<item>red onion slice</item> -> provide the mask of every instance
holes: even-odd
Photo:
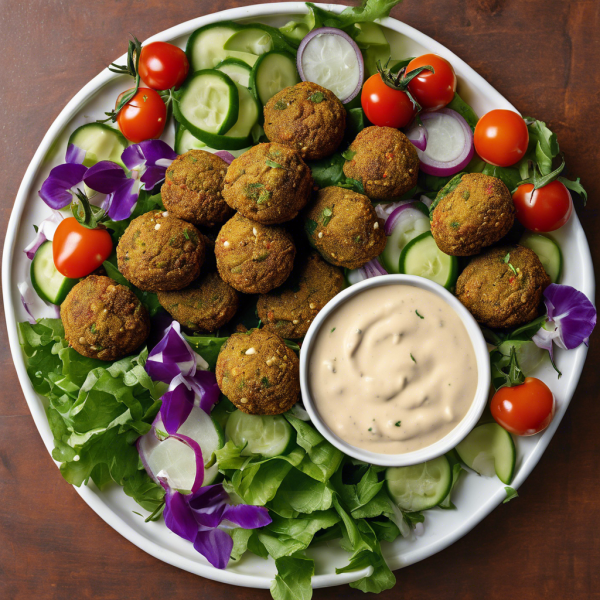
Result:
[[[364,76],[364,61],[361,51],[356,43],[350,36],[340,29],[329,27],[322,27],[309,32],[302,41],[298,49],[297,58],[297,68],[302,80],[316,83],[330,90],[344,103],[348,103],[358,95],[362,87]]]
[[[414,124],[404,132],[407,137],[415,147],[417,150],[424,151],[426,150],[428,139],[428,130],[423,126]]]
[[[459,172],[467,166],[474,154],[473,133],[470,127],[462,116],[451,109],[445,108],[434,112],[421,113],[420,118],[428,132],[426,151],[416,149],[421,162],[420,169],[426,174],[443,177],[451,176]]]
[[[346,271],[346,277],[349,284],[353,285],[362,281],[370,278],[389,274],[380,263],[376,257],[358,269]]]
[[[221,150],[214,153],[217,157],[218,156],[228,164],[231,164],[234,159],[235,158],[233,154],[227,151]]]
[[[424,210],[420,210],[418,205],[419,203],[415,201],[411,201],[400,205],[388,216],[384,226],[384,231],[386,236],[390,236],[395,228],[399,220],[408,215],[411,211],[416,210],[425,215]]]

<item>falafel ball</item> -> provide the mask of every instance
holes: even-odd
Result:
[[[384,230],[384,220],[379,218],[369,198],[351,190],[335,186],[331,186],[320,190],[305,216],[305,228],[310,242],[329,263],[351,269],[357,269],[376,257],[384,250],[387,240]]]
[[[324,261],[317,252],[313,252],[300,261],[292,275],[285,285],[259,298],[257,305],[257,313],[264,325],[264,329],[271,331],[287,339],[298,339],[304,337],[311,323],[322,308],[345,287],[344,277],[340,269]]]
[[[455,256],[469,256],[477,254],[485,247],[493,244],[505,236],[513,226],[515,209],[510,192],[505,184],[498,178],[478,173],[460,175],[449,182],[438,194],[439,201],[435,204],[431,216],[431,232],[438,246],[444,253]]]
[[[60,312],[66,339],[71,347],[81,355],[106,361],[111,361],[119,359],[130,354],[143,344],[150,332],[150,319],[146,309],[130,289],[105,276],[90,275],[74,286],[62,304]]]
[[[473,259],[457,279],[456,294],[459,299],[473,315],[478,322],[493,328],[509,328],[530,322],[540,314],[540,305],[544,289],[550,284],[550,280],[535,252],[522,246],[512,245],[491,249]]]
[[[198,149],[192,149],[176,158],[167,169],[164,183],[161,189],[161,195],[164,206],[172,215],[197,225],[202,225],[210,227],[227,220],[233,212],[222,197],[223,182],[228,166],[224,160],[214,154]]]
[[[329,90],[315,83],[305,81],[284,89],[270,99],[264,107],[264,128],[266,136],[270,141],[284,144],[299,151],[302,157],[307,160],[317,160],[333,154],[343,140],[346,123],[346,111],[340,100]]]
[[[286,146],[275,143],[265,143],[254,146],[233,161],[229,167],[224,182],[223,196],[228,205],[246,217],[262,224],[277,224],[293,219],[308,201],[313,184],[311,172],[298,152]]]
[[[279,336],[263,329],[255,329],[247,333],[232,334],[222,346],[216,363],[216,376],[218,385],[222,393],[239,409],[247,414],[272,415],[282,414],[288,410],[298,401],[300,392],[299,377],[299,362],[296,355]]]
[[[416,186],[420,162],[415,148],[402,131],[389,127],[370,126],[364,129],[359,133],[348,149],[354,155],[344,163],[343,171],[346,177],[360,181],[364,188],[366,195],[375,200],[388,200],[401,196]]]
[[[268,292],[284,283],[292,271],[296,251],[291,235],[281,227],[263,225],[250,220],[238,213],[223,226],[216,240],[215,249],[218,270],[223,280],[237,290],[249,294]]]
[[[239,304],[239,294],[229,285],[222,280],[216,272],[210,272],[202,276],[188,287],[181,290],[158,292],[158,299],[163,308],[169,312],[174,319],[191,331],[209,333],[214,332],[231,320],[238,310]]]
[[[187,286],[198,277],[205,256],[205,244],[204,237],[193,225],[162,212],[151,211],[136,218],[131,222],[120,239],[117,248],[118,269],[128,280],[139,288],[146,291],[165,291],[181,289]]]

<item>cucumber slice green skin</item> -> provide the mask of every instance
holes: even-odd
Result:
[[[38,249],[31,263],[30,274],[33,288],[41,299],[52,304],[59,305],[63,302],[70,291],[79,281],[79,279],[71,279],[66,277],[59,273],[54,264],[52,245],[52,241],[45,241]]]
[[[399,273],[422,276],[435,282],[450,290],[455,286],[458,275],[458,259],[454,256],[446,255],[438,249],[432,234],[428,231],[423,233],[410,241],[401,252],[399,262]],[[440,273],[426,274],[418,270],[419,258],[425,257],[425,251],[429,251],[438,260],[443,264],[444,268]]]
[[[405,467],[391,467],[386,470],[385,477],[389,495],[400,509],[411,512],[430,509],[436,506],[446,498],[451,490],[453,478],[449,460],[444,455],[421,464]]]
[[[253,54],[224,49],[224,45],[230,37],[244,27],[232,21],[226,21],[206,25],[194,31],[188,39],[185,51],[190,65],[190,72],[213,68],[228,57],[237,58],[252,66],[256,61],[257,57]]]
[[[519,244],[530,249],[536,253],[548,275],[552,283],[558,283],[562,274],[563,262],[563,258],[561,250],[558,244],[550,237],[532,232],[528,231],[520,238]]]
[[[250,88],[250,76],[252,69],[247,63],[239,59],[233,58],[227,58],[216,66],[215,69],[225,73],[235,82],[247,88]]]
[[[282,455],[290,451],[294,443],[293,429],[283,416],[257,415],[250,415],[238,410],[230,415],[225,429],[227,437],[238,447],[244,447],[241,456],[261,455],[266,458]]]
[[[250,86],[255,96],[264,106],[271,97],[286,87],[294,85],[300,81],[295,59],[292,54],[284,51],[275,51],[262,55],[253,66],[250,78]],[[273,82],[274,77],[280,77],[280,83]]]
[[[242,25],[238,24],[239,30],[230,37],[224,44],[224,49],[259,55],[275,50],[284,50],[290,52],[295,52],[295,47],[278,29],[258,23]]]
[[[177,101],[173,103],[174,118],[181,123],[191,132],[193,136],[213,147],[218,148],[218,146],[213,146],[204,138],[210,136],[221,135],[234,126],[238,118],[239,108],[239,94],[237,86],[226,74],[214,69],[206,69],[194,73],[177,93]],[[211,79],[226,86],[228,96],[222,100],[227,103],[226,114],[216,132],[209,132],[201,128],[190,120],[187,107],[182,108],[188,97],[193,101],[197,96],[198,87],[203,87],[204,81],[208,82]]]
[[[429,214],[426,206],[420,202],[416,202],[414,208],[423,213],[423,219],[414,219],[413,223],[415,226],[412,233],[396,227],[388,237],[386,246],[380,256],[380,260],[385,269],[390,273],[399,273],[399,259],[402,251],[409,242],[423,233],[430,230],[430,225]],[[405,246],[401,245],[404,240],[407,240]]]
[[[219,135],[197,129],[191,130],[192,135],[203,142],[210,148],[218,150],[240,150],[252,145],[252,129],[258,122],[261,111],[260,105],[252,93],[246,88],[233,82],[238,92],[239,104],[238,118],[235,124],[229,129],[225,135]],[[174,114],[176,119],[178,119],[178,111],[176,110]],[[188,127],[185,121],[183,126]]]
[[[105,160],[109,160],[124,166],[121,160],[121,154],[129,144],[128,140],[124,137],[120,131],[104,123],[88,123],[77,128],[71,135],[68,140],[67,147],[73,144],[79,148],[86,151],[86,156],[82,164],[88,168],[99,162]],[[101,138],[105,138],[105,143],[103,148]]]
[[[511,483],[514,473],[516,461],[516,451],[514,442],[510,433],[494,422],[481,425],[474,428],[465,439],[456,446],[457,453],[465,465],[482,475],[490,475],[491,466],[493,461],[493,469],[500,480],[507,485]]]
[[[192,149],[202,149],[206,148],[206,144],[192,135],[183,125],[175,121],[176,127],[174,151],[179,155],[183,154]]]

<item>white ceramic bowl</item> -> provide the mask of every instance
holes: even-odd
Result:
[[[405,466],[423,463],[448,452],[464,439],[476,424],[482,414],[487,402],[490,383],[490,366],[488,349],[480,328],[473,317],[457,298],[440,285],[425,278],[408,275],[385,275],[365,280],[348,288],[333,298],[319,313],[310,326],[302,346],[300,356],[300,381],[304,405],[311,418],[312,422],[324,437],[344,453],[367,463],[385,466]],[[369,451],[352,445],[335,434],[324,422],[312,394],[308,373],[311,353],[324,321],[343,304],[350,299],[372,288],[391,285],[412,286],[432,292],[445,301],[460,318],[467,331],[475,352],[477,367],[477,387],[473,401],[465,417],[447,434],[435,443],[415,451],[399,454],[386,454]]]

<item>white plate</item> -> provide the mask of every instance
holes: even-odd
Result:
[[[63,162],[68,136],[79,125],[102,117],[104,111],[112,107],[118,93],[130,86],[130,82],[105,70],[84,87],[67,105],[49,129],[31,161],[19,190],[11,216],[4,248],[2,283],[10,346],[20,382],[36,425],[49,452],[53,446],[53,439],[45,416],[43,400],[33,390],[28,378],[18,339],[16,323],[25,319],[16,284],[25,278],[30,263],[21,251],[33,236],[33,223],[39,223],[49,212],[36,193],[52,167]],[[101,492],[92,485],[77,489],[78,493],[102,519],[133,543],[156,558],[183,569],[211,579],[242,586],[268,588],[275,573],[273,562],[249,556],[224,570],[216,570],[185,541],[168,531],[163,522],[146,524],[134,512],[140,508],[117,487]],[[493,510],[505,497],[504,486],[496,479],[470,474],[462,479],[453,497],[458,511],[431,510],[427,512],[424,535],[412,540],[401,539],[391,544],[384,544],[384,555],[393,570],[424,559],[445,548],[464,535]],[[446,58],[454,65],[459,81],[459,92],[479,115],[496,108],[514,109],[511,104],[458,57],[435,41],[401,22],[388,17],[382,23],[391,42],[393,58],[400,58],[434,52]],[[558,363],[564,375],[559,381],[548,365],[535,374],[551,385],[557,400],[557,413],[549,428],[540,435],[517,440],[518,458],[513,487],[518,488],[534,468],[555,432],[573,395],[583,367],[587,349],[583,346],[574,351],[558,353]],[[278,25],[307,11],[304,3],[281,3],[237,8],[195,19],[154,36],[147,41],[169,41],[183,47],[189,34],[200,26],[223,20],[257,20]],[[569,223],[554,236],[564,250],[564,283],[577,287],[593,301],[595,288],[593,268],[588,244],[577,216],[573,214]],[[347,564],[347,554],[332,544],[309,551],[316,559],[316,574],[313,580],[314,588],[347,583],[362,576],[363,572],[335,575],[335,568]],[[344,7],[322,5],[334,11],[339,11]],[[172,143],[172,133],[164,137]],[[124,64],[124,55],[118,62]]]

